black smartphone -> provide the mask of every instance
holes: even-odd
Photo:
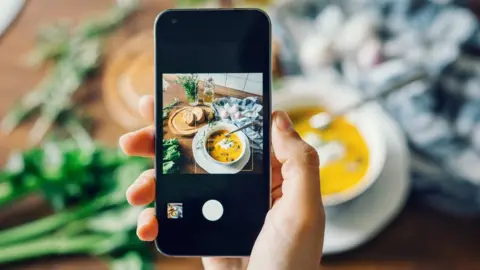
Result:
[[[156,126],[156,214],[160,227],[156,245],[159,251],[170,256],[249,256],[271,205],[270,191],[271,181],[270,154],[271,90],[271,21],[264,12],[254,9],[196,9],[192,10],[168,10],[158,15],[155,24]]]

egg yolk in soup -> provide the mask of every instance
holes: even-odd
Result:
[[[291,118],[295,128],[299,134],[304,140],[315,148],[319,154],[320,158],[321,191],[323,195],[330,195],[344,191],[354,186],[360,182],[367,172],[369,159],[369,152],[366,144],[356,127],[343,118],[338,118],[326,128],[322,129],[316,129],[311,127],[309,118],[325,110],[318,108],[302,108],[304,109],[293,110],[288,113]]]
[[[228,130],[219,130],[211,134],[207,139],[207,143],[206,145],[208,154],[217,161],[226,163],[235,161],[239,158],[242,153],[242,144],[240,138],[234,133],[227,136],[229,132]]]

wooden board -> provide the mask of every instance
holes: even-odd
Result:
[[[153,94],[155,90],[154,59],[154,54],[153,50],[147,50],[147,51],[139,55],[131,62],[131,66],[126,69],[121,79],[124,88],[120,93],[129,106],[131,110],[136,110],[138,106],[138,100],[144,95]]]
[[[197,123],[193,126],[188,125],[183,119],[185,112],[190,110],[194,107],[188,106],[184,107],[170,113],[167,121],[169,130],[175,135],[180,136],[184,136],[189,137],[195,135],[201,127],[205,126],[208,122],[208,114],[213,113],[213,109],[207,106],[200,105],[202,106],[196,106],[204,110],[205,117],[205,121],[201,123]]]
[[[130,130],[142,127],[148,124],[138,113],[138,103],[141,96],[145,94],[154,94],[153,59],[153,37],[151,32],[141,32],[130,39],[109,59],[106,61],[102,87],[105,105],[111,117],[119,124],[123,127]],[[152,57],[149,62],[148,57]]]

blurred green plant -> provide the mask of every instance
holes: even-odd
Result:
[[[102,43],[105,37],[124,21],[136,8],[139,0],[127,0],[121,2],[98,19],[87,21],[74,28],[70,24],[60,23],[43,28],[39,33],[37,45],[30,59],[31,63],[37,65],[48,63],[51,68],[43,80],[31,91],[22,98],[18,102],[0,122],[0,131],[9,134],[25,120],[36,113],[40,114],[29,134],[30,142],[35,145],[42,140],[48,131],[61,115],[66,114],[70,119],[70,123],[76,121],[77,130],[83,126],[77,114],[73,112],[74,105],[72,98],[88,76],[99,67],[102,54]]]
[[[145,170],[153,166],[148,159],[125,156],[120,150],[106,147],[94,143],[88,133],[76,130],[77,126],[68,121],[64,124],[71,133],[71,138],[67,140],[59,138],[57,134],[40,146],[24,152],[14,152],[10,157],[4,169],[0,171],[0,208],[11,204],[24,197],[34,194],[41,194],[52,206],[56,213],[52,215],[26,224],[0,231],[0,265],[7,263],[48,255],[71,254],[83,253],[107,257],[111,269],[152,269],[149,249],[137,239],[135,232],[137,217],[142,209],[130,207],[125,200],[125,191],[134,179]],[[163,174],[178,172],[178,163],[181,157],[179,141],[175,139],[163,140]],[[163,109],[163,115],[168,117],[168,113],[179,101],[175,100]]]
[[[135,233],[136,219],[142,209],[129,206],[125,198],[125,190],[140,173],[152,166],[151,161],[143,158],[127,157],[118,150],[96,145],[92,147],[79,145],[73,140],[66,140],[58,142],[49,141],[38,147],[22,153],[16,153],[12,155],[5,169],[0,172],[0,207],[8,205],[24,196],[40,192],[53,207],[56,213],[35,221],[0,231],[0,265],[7,263],[48,255],[71,254],[87,254],[104,257],[109,260],[109,264],[112,269],[152,269],[149,247],[138,240]]]

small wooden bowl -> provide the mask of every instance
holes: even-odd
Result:
[[[153,37],[151,32],[146,33],[140,33],[128,41],[110,58],[106,60],[104,75],[102,84],[103,96],[107,110],[112,118],[123,127],[128,130],[138,129],[148,124],[138,113],[138,101],[142,95],[154,93],[154,82]]]

